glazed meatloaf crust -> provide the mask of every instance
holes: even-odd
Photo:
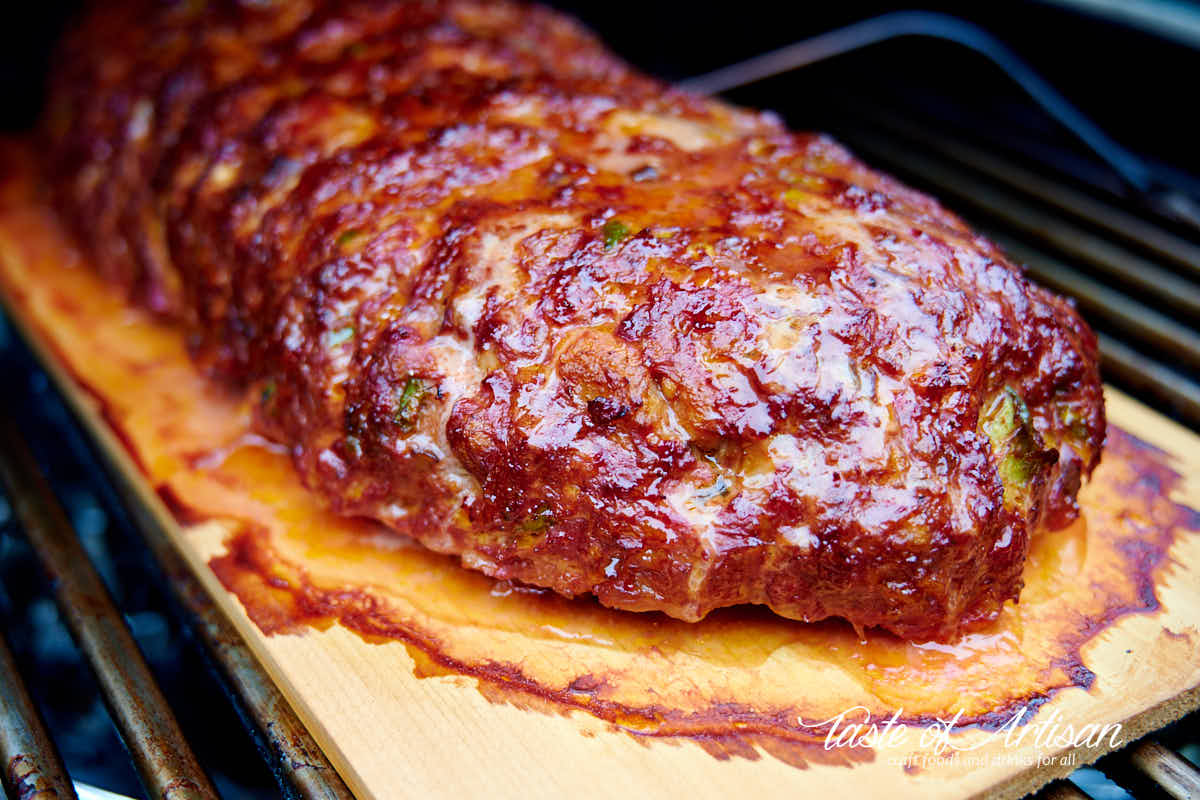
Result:
[[[342,513],[372,517],[475,570],[574,596],[591,593],[607,606],[698,620],[717,607],[756,602],[798,621],[837,616],[914,639],[950,638],[1017,597],[1031,534],[1073,519],[1078,485],[1099,459],[1105,423],[1094,335],[1066,301],[1032,284],[1000,251],[930,199],[866,167],[826,136],[790,133],[774,118],[675,90],[630,69],[572,21],[548,10],[505,2],[241,2],[100,4],[63,43],[46,119],[47,172],[65,218],[98,268],[136,302],[181,323],[202,368],[255,394],[257,429],[290,448],[301,477]]]

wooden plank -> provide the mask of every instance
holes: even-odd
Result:
[[[246,434],[251,399],[219,392],[190,366],[179,332],[125,306],[88,270],[28,188],[15,179],[0,187],[0,287],[10,314],[92,433],[124,471],[139,475],[143,503],[170,529],[179,550],[261,660],[354,792],[361,797],[726,797],[733,793],[785,797],[837,791],[909,797],[1019,796],[1200,705],[1200,515],[1200,438],[1116,391],[1106,393],[1112,429],[1104,463],[1082,495],[1085,520],[1063,531],[1039,534],[1031,555],[1022,601],[988,629],[951,646],[907,643],[870,631],[863,642],[840,622],[805,625],[750,611],[722,612],[695,626],[526,592],[494,582],[365,524],[336,517],[297,482],[284,456]],[[826,729],[805,728],[855,706],[878,722],[895,713],[907,726],[873,747],[826,746]],[[957,714],[1001,725],[1024,707],[1036,711],[1013,735],[961,724],[948,739],[959,754],[938,759],[929,721]],[[1037,740],[1057,718],[1061,726],[1122,726],[1097,746]],[[291,625],[303,611],[314,623]]]

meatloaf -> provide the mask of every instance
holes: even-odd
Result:
[[[134,302],[181,325],[200,368],[255,397],[257,430],[289,448],[302,479],[342,514],[366,516],[484,573],[633,611],[658,611],[691,622],[722,606],[763,603],[782,616],[810,622],[833,616],[916,640],[948,638],[992,618],[1019,593],[1031,535],[1074,518],[1079,484],[1099,460],[1105,425],[1095,337],[1068,302],[1031,283],[1004,254],[933,200],[866,166],[825,135],[789,132],[775,117],[673,89],[628,67],[570,18],[537,6],[469,0],[427,2],[213,1],[97,3],[62,43],[43,128],[47,181],[90,262]]]

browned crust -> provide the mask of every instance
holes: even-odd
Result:
[[[569,20],[545,10],[502,3],[291,3],[251,8],[213,2],[197,6],[106,5],[66,41],[47,120],[51,174],[64,211],[103,273],[143,304],[186,324],[198,359],[216,374],[261,393],[260,429],[292,447],[300,473],[345,513],[373,516],[478,570],[575,594],[594,592],[605,605],[698,619],[719,606],[755,601],[795,619],[841,616],[913,638],[949,637],[1016,596],[1032,529],[1073,519],[1078,482],[1097,462],[1105,429],[1094,336],[1067,302],[1031,285],[1000,252],[927,197],[865,167],[826,137],[789,133],[772,119],[671,90],[626,68]],[[1030,419],[1024,437],[1000,442],[983,419],[1009,388]],[[1020,456],[1020,487],[1002,482],[1006,458]]]

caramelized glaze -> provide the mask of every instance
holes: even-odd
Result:
[[[28,265],[24,272],[0,271],[6,292],[92,396],[154,487],[184,526],[222,519],[232,530],[227,551],[213,559],[212,568],[260,628],[270,636],[304,636],[331,625],[345,626],[371,642],[402,641],[412,654],[417,674],[436,680],[459,675],[492,700],[543,711],[592,714],[644,741],[695,741],[718,757],[772,755],[793,764],[873,758],[871,748],[823,750],[821,727],[805,728],[799,722],[822,722],[867,697],[873,717],[901,710],[915,724],[961,708],[964,722],[994,727],[1023,704],[1032,708],[1070,686],[1089,691],[1097,680],[1085,658],[1086,645],[1124,615],[1153,613],[1157,607],[1155,584],[1172,567],[1167,553],[1177,538],[1200,530],[1200,513],[1170,500],[1180,479],[1157,450],[1118,428],[1111,429],[1104,462],[1081,494],[1083,517],[1070,527],[1036,536],[1023,574],[1026,590],[994,623],[950,643],[907,641],[875,629],[861,637],[845,622],[797,623],[751,607],[720,610],[696,624],[657,614],[629,614],[461,569],[455,560],[398,537],[373,521],[342,517],[301,484],[285,451],[249,433],[253,399],[218,391],[192,364],[178,330],[128,306],[77,259],[46,208],[30,203],[28,186],[8,184],[0,210],[0,231],[22,231],[22,238],[0,237],[0,244],[19,252],[0,263]],[[795,675],[818,668],[820,691],[795,683]]]
[[[845,618],[861,628],[880,626],[911,639],[952,638],[1017,596],[1032,532],[1071,521],[1080,482],[1098,461],[1105,427],[1094,335],[1066,301],[1032,284],[999,250],[934,201],[865,166],[824,135],[789,132],[774,118],[675,90],[632,70],[572,21],[547,9],[507,2],[128,2],[99,4],[65,43],[50,95],[45,162],[61,211],[96,268],[137,302],[180,322],[199,365],[255,398],[255,430],[287,447],[305,482],[344,514],[371,517],[472,569],[632,611],[659,611],[692,622],[721,607],[758,602],[791,619]]]

